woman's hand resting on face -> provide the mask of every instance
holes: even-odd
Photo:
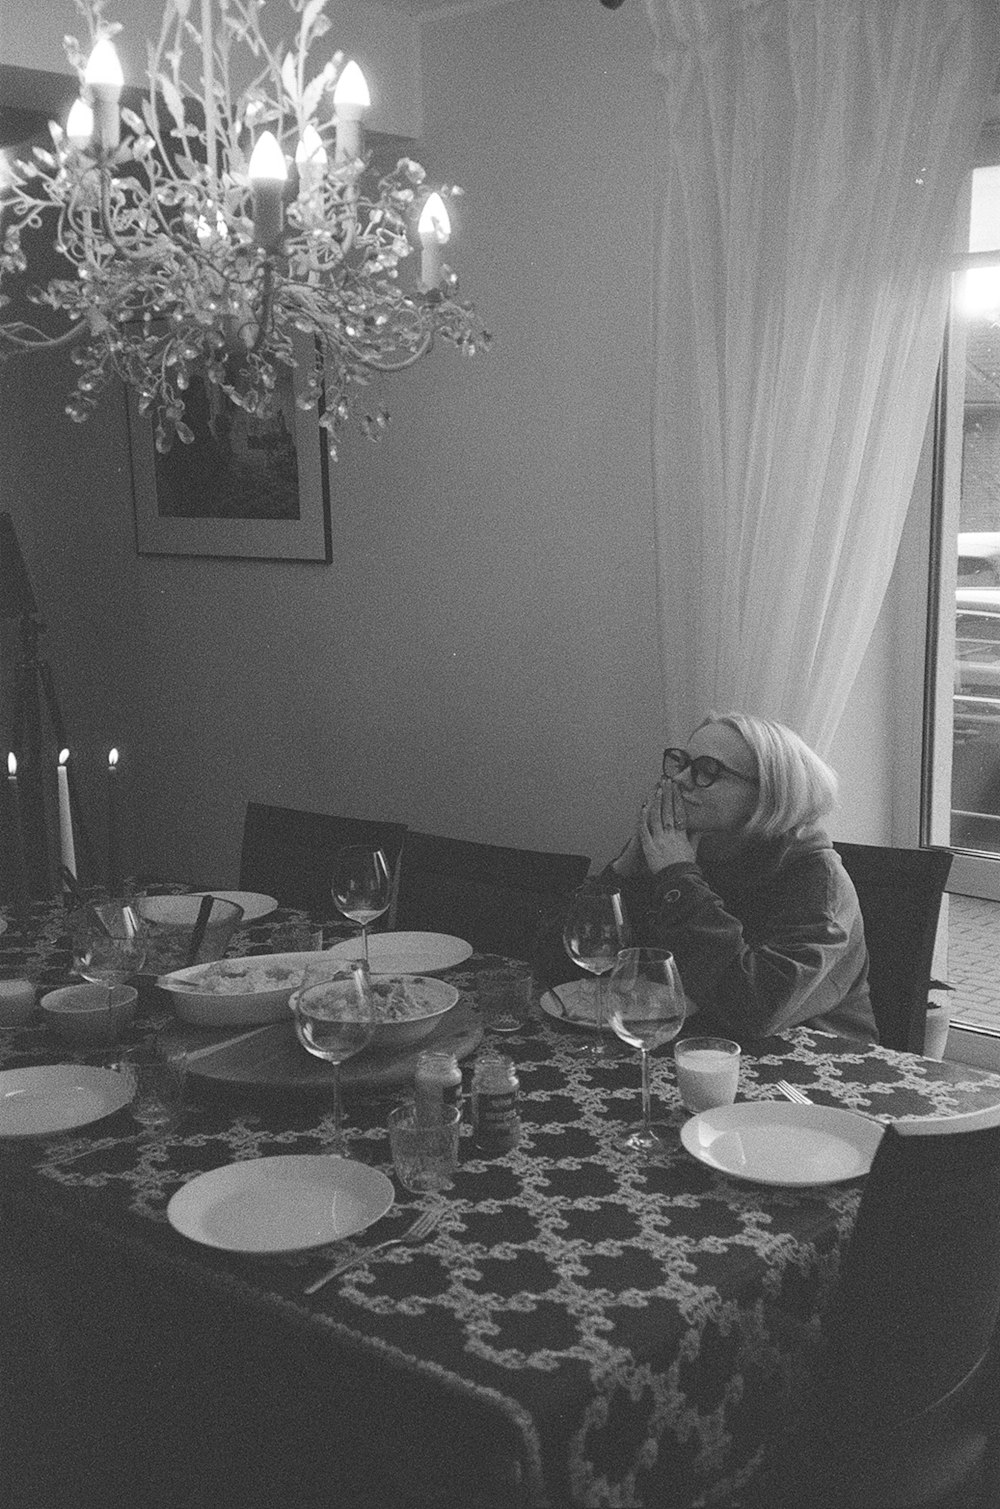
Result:
[[[682,800],[672,782],[660,782],[649,799],[643,803],[637,830],[637,838],[649,870],[654,875],[671,864],[694,861],[697,855],[685,829],[686,816]]]

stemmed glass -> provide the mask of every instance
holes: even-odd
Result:
[[[89,907],[77,922],[73,932],[73,969],[86,981],[106,984],[109,994],[114,986],[123,984],[128,978],[141,970],[146,958],[147,941],[144,929],[130,906],[105,906]]]
[[[334,1127],[332,1151],[341,1157],[347,1157],[347,1143],[342,1128],[340,1066],[343,1061],[362,1051],[374,1038],[376,1026],[375,1004],[366,961],[357,960],[326,979],[307,985],[292,993],[289,1004],[293,1013],[296,1033],[306,1051],[332,1064]]]
[[[619,1149],[636,1151],[648,1156],[666,1150],[668,1145],[659,1134],[669,1128],[651,1123],[649,1069],[649,1054],[651,1050],[673,1039],[679,1031],[685,1017],[686,1002],[677,965],[671,952],[650,948],[626,948],[620,952],[611,973],[610,1023],[618,1038],[641,1051],[642,1067],[642,1121],[614,1143]]]
[[[380,848],[375,849],[362,845],[350,845],[339,848],[334,856],[331,892],[335,905],[344,916],[359,924],[361,928],[364,960],[368,962],[368,926],[388,909],[391,898],[391,871],[384,851]]]
[[[568,955],[576,964],[596,976],[595,1034],[590,1047],[591,1056],[600,1058],[606,1055],[607,1047],[602,1037],[605,1021],[603,976],[612,970],[620,950],[629,942],[628,930],[621,893],[602,892],[584,887],[575,893],[570,903],[563,928],[563,942]]]

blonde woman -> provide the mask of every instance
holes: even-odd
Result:
[[[739,1039],[759,1038],[802,1023],[869,1041],[878,1041],[867,985],[868,960],[859,905],[854,888],[821,824],[837,803],[836,775],[796,733],[779,723],[738,713],[711,716],[696,729],[686,748],[668,748],[664,753],[662,778],[642,807],[635,833],[609,869],[620,878],[636,942],[673,951],[686,992],[697,1012],[698,1031],[718,1030]]]

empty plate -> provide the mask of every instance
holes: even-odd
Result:
[[[372,974],[430,974],[462,963],[473,954],[473,946],[457,937],[430,932],[387,932],[368,935],[369,963]],[[329,956],[350,959],[362,956],[361,942],[359,937],[346,940],[326,951]]]
[[[235,1252],[269,1254],[293,1252],[335,1242],[360,1232],[387,1212],[394,1202],[394,1188],[387,1175],[367,1165],[332,1155],[276,1155],[238,1161],[196,1176],[173,1195],[167,1206],[167,1218],[178,1232],[203,1244]]]
[[[115,1112],[131,1102],[134,1088],[128,1077],[108,1069],[84,1065],[60,1064],[0,1071],[0,1136],[11,1137],[52,1134],[88,1124]]]
[[[755,1101],[718,1107],[693,1116],[681,1127],[681,1141],[689,1153],[710,1167],[737,1178],[763,1184],[783,1186],[811,1186],[838,1182],[866,1175],[885,1129],[878,1123],[842,1109],[780,1101]]]

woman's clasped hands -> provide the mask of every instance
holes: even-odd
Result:
[[[686,814],[683,800],[674,782],[661,779],[652,793],[642,804],[635,833],[614,862],[614,870],[626,877],[633,877],[643,871],[643,862],[650,873],[655,874],[672,864],[695,861],[695,850],[686,830]]]

